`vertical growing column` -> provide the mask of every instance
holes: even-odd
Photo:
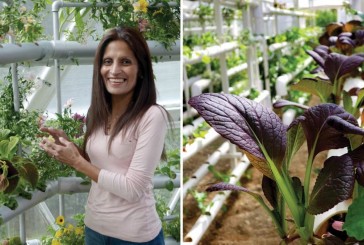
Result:
[[[214,0],[214,13],[216,29],[217,35],[220,43],[221,45],[224,41],[223,34],[223,21],[221,5],[219,0]],[[226,56],[226,55],[227,54],[223,53],[219,55],[220,72],[221,74],[222,88],[224,93],[229,93],[229,82],[227,73]]]
[[[258,61],[256,51],[256,46],[254,42],[250,42],[247,47],[247,52],[248,76],[249,80],[250,88],[255,88],[259,90],[262,90],[262,85],[259,78],[259,72]],[[252,36],[253,31],[252,22],[252,17],[251,8],[257,7],[246,3],[243,8],[243,27],[249,30],[249,40],[253,40],[253,34]]]

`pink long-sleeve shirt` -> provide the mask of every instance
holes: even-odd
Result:
[[[167,126],[166,114],[162,109],[157,106],[153,106],[144,114],[133,136],[129,131],[124,138],[120,134],[112,141],[110,152],[108,152],[108,141],[110,136],[105,134],[103,129],[97,130],[89,139],[87,143],[86,150],[90,158],[92,164],[101,169],[97,183],[92,181],[86,208],[85,224],[90,228],[102,234],[124,240],[135,242],[146,242],[151,240],[157,236],[161,229],[161,222],[156,211],[152,180],[155,170],[160,161],[161,154],[163,149]]]

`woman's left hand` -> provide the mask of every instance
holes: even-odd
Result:
[[[80,163],[83,157],[80,154],[76,146],[71,142],[60,136],[59,140],[60,144],[57,144],[55,141],[48,138],[43,138],[43,139],[40,143],[40,147],[44,150],[51,156],[57,160],[62,162],[76,169]]]

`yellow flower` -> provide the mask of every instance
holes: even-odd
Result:
[[[56,224],[61,225],[59,226],[63,226],[65,221],[63,216],[61,215],[57,217],[56,220]]]
[[[134,12],[140,12],[147,13],[147,8],[149,4],[146,0],[137,0],[139,1],[133,4],[134,10]]]
[[[67,227],[67,228],[69,231],[73,231],[74,227],[72,224],[69,224]]]
[[[51,245],[62,245],[62,243],[56,239],[53,239]]]
[[[82,227],[76,227],[75,232],[76,235],[82,235],[84,232],[84,228]]]
[[[57,232],[55,233],[55,237],[58,238],[59,238],[63,235],[63,231],[61,229],[57,230]]]

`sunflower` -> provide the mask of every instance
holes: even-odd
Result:
[[[59,226],[63,226],[65,221],[64,218],[65,217],[61,215],[57,217],[56,220],[56,224],[61,225]]]

